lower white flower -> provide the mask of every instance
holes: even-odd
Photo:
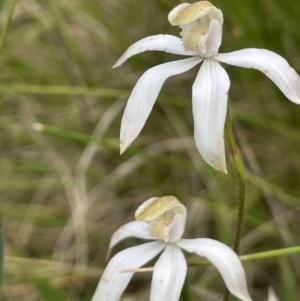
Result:
[[[298,75],[285,59],[275,53],[265,49],[250,48],[222,54],[218,53],[222,40],[223,15],[221,10],[216,8],[208,1],[199,1],[192,4],[184,3],[177,6],[168,15],[169,22],[174,26],[178,26],[182,29],[180,38],[170,35],[158,35],[146,37],[130,46],[113,67],[119,67],[129,58],[137,54],[150,50],[159,51],[191,57],[155,66],[144,73],[135,86],[128,100],[121,123],[120,140],[120,154],[124,152],[139,134],[143,128],[164,83],[169,77],[183,73],[202,63],[192,89],[192,100],[194,123],[194,135],[197,148],[203,159],[210,165],[216,169],[227,173],[224,140],[224,127],[227,111],[228,92],[230,85],[230,80],[227,73],[220,63],[224,63],[240,67],[257,69],[265,74],[282,92],[290,101],[300,105],[300,80]]]
[[[252,301],[247,290],[245,273],[242,265],[237,255],[227,246],[215,240],[206,238],[186,239],[181,238],[184,231],[186,219],[186,208],[173,196],[165,196],[160,198],[156,197],[152,198],[143,203],[137,210],[135,214],[136,220],[128,223],[118,229],[112,236],[109,247],[109,252],[118,243],[122,240],[129,237],[135,237],[150,240],[155,239],[155,241],[129,248],[118,253],[110,260],[100,280],[92,301],[119,301],[134,273],[134,270],[138,269],[163,251],[154,267],[150,295],[150,301],[175,301],[179,300],[180,295],[187,272],[187,264],[185,258],[181,249],[207,258],[217,269],[220,273],[229,291],[235,296],[241,300],[246,301]]]

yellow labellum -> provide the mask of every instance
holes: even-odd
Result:
[[[164,213],[175,207],[180,206],[182,205],[178,199],[173,196],[162,196],[164,197],[156,198],[152,198],[147,201],[140,206],[137,210],[135,214],[135,217],[137,221],[150,221],[158,217]]]
[[[187,24],[196,20],[206,15],[215,9],[215,7],[208,1],[200,1],[184,7],[175,15],[170,18],[170,22],[172,26],[178,26]]]

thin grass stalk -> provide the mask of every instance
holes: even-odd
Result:
[[[3,280],[3,275],[4,259],[4,242],[3,233],[2,224],[1,213],[0,215],[0,287],[2,286]]]
[[[14,10],[17,0],[12,0],[10,3],[8,10],[7,18],[4,25],[3,30],[0,41],[0,55],[2,54],[6,38],[10,24]],[[0,286],[2,286],[3,278],[3,274],[4,256],[4,242],[2,225],[1,214],[1,207],[0,209]]]
[[[11,0],[8,10],[7,18],[3,27],[3,30],[0,41],[0,53],[1,55],[4,47],[4,46],[6,38],[10,24],[14,10],[17,0]]]

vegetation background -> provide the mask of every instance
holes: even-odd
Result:
[[[224,175],[205,164],[196,150],[193,138],[193,123],[191,111],[191,89],[198,67],[185,74],[170,78],[164,86],[152,113],[142,133],[124,155],[119,156],[118,139],[121,116],[129,94],[140,75],[150,67],[180,58],[174,55],[158,52],[147,52],[134,57],[115,71],[111,68],[123,52],[134,42],[144,37],[161,33],[179,35],[179,28],[172,28],[167,20],[167,13],[182,1],[174,0],[24,0],[16,2],[9,28],[5,29],[7,17],[16,0],[0,1],[0,22],[5,43],[0,58],[0,107],[1,141],[0,182],[5,261],[1,300],[42,301],[90,300],[105,266],[105,255],[111,234],[120,226],[134,218],[133,212],[148,197],[172,194],[181,200],[189,210],[185,238],[208,237],[217,239],[231,246],[233,242],[237,212],[237,179],[228,156],[229,174]],[[300,117],[300,107],[288,101],[270,80],[257,71],[223,65],[231,77],[230,101],[234,130],[247,170],[247,206],[240,254],[249,254],[296,246],[300,244]],[[269,49],[283,56],[300,74],[300,0],[263,0],[259,1],[217,0],[212,3],[222,10],[225,18],[223,40],[220,52],[227,52],[252,47]],[[300,299],[300,255],[294,254],[244,262],[250,292],[254,300],[267,300],[267,288],[273,286],[280,300],[293,301]],[[219,275],[212,266],[189,267],[188,279],[190,284],[191,300],[222,300],[225,287]],[[124,296],[131,300],[148,300],[151,273],[135,276]],[[114,252],[142,242],[135,239],[128,239],[117,246]],[[198,257],[188,256],[189,262],[200,261]]]

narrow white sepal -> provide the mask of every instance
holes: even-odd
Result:
[[[227,173],[224,141],[224,126],[226,118],[228,93],[230,82],[228,75],[219,63],[213,59],[205,59],[199,71],[193,86],[192,94],[194,126],[194,134],[196,145],[203,159],[210,165],[216,169],[225,173]]]
[[[114,68],[118,67],[123,64],[126,60],[135,55],[147,51],[163,51],[169,53],[180,55],[193,56],[198,55],[198,53],[193,51],[186,51],[183,47],[181,39],[175,36],[169,35],[160,34],[158,35],[150,36],[142,39],[135,43],[130,46],[120,58],[113,67]]]
[[[151,240],[154,238],[150,236],[148,230],[147,232],[148,224],[148,223],[140,221],[132,221],[122,226],[114,232],[110,240],[108,251],[106,258],[108,259],[110,255],[111,251],[112,248],[121,241],[129,237],[134,237],[142,239]]]
[[[162,251],[165,246],[165,243],[158,241],[154,241],[130,248],[122,251],[116,254],[109,262],[100,280],[96,290],[93,296],[92,301],[119,301],[124,291],[132,277],[134,273],[121,273],[119,272],[128,269],[134,269],[138,268],[142,266],[155,257],[158,253]]]
[[[186,275],[187,271],[187,264],[183,254],[181,250],[176,245],[172,244],[168,244],[162,254],[159,258],[154,267],[150,296],[150,301],[178,301],[180,296],[180,295]]]
[[[134,88],[130,96],[123,115],[121,123],[120,138],[120,155],[124,152],[138,135],[142,129],[150,113],[165,80],[174,75],[180,74],[189,70],[202,61],[202,59],[198,57],[193,57],[156,66],[146,71],[140,78]]]
[[[185,250],[207,258],[217,269],[220,273],[229,291],[235,296],[241,300],[246,301],[253,301],[249,295],[247,288],[246,278],[244,270],[239,258],[234,251],[224,244],[212,239],[202,238],[204,239],[182,239],[176,243],[180,247]]]
[[[232,65],[247,68],[251,68],[256,69],[264,73],[268,78],[272,80],[287,98],[291,101],[297,104],[300,104],[300,80],[299,76],[296,71],[292,68],[284,58],[277,54],[271,51],[264,49],[260,49],[250,48],[236,51],[229,53],[221,54],[217,54],[214,58],[219,61]]]

